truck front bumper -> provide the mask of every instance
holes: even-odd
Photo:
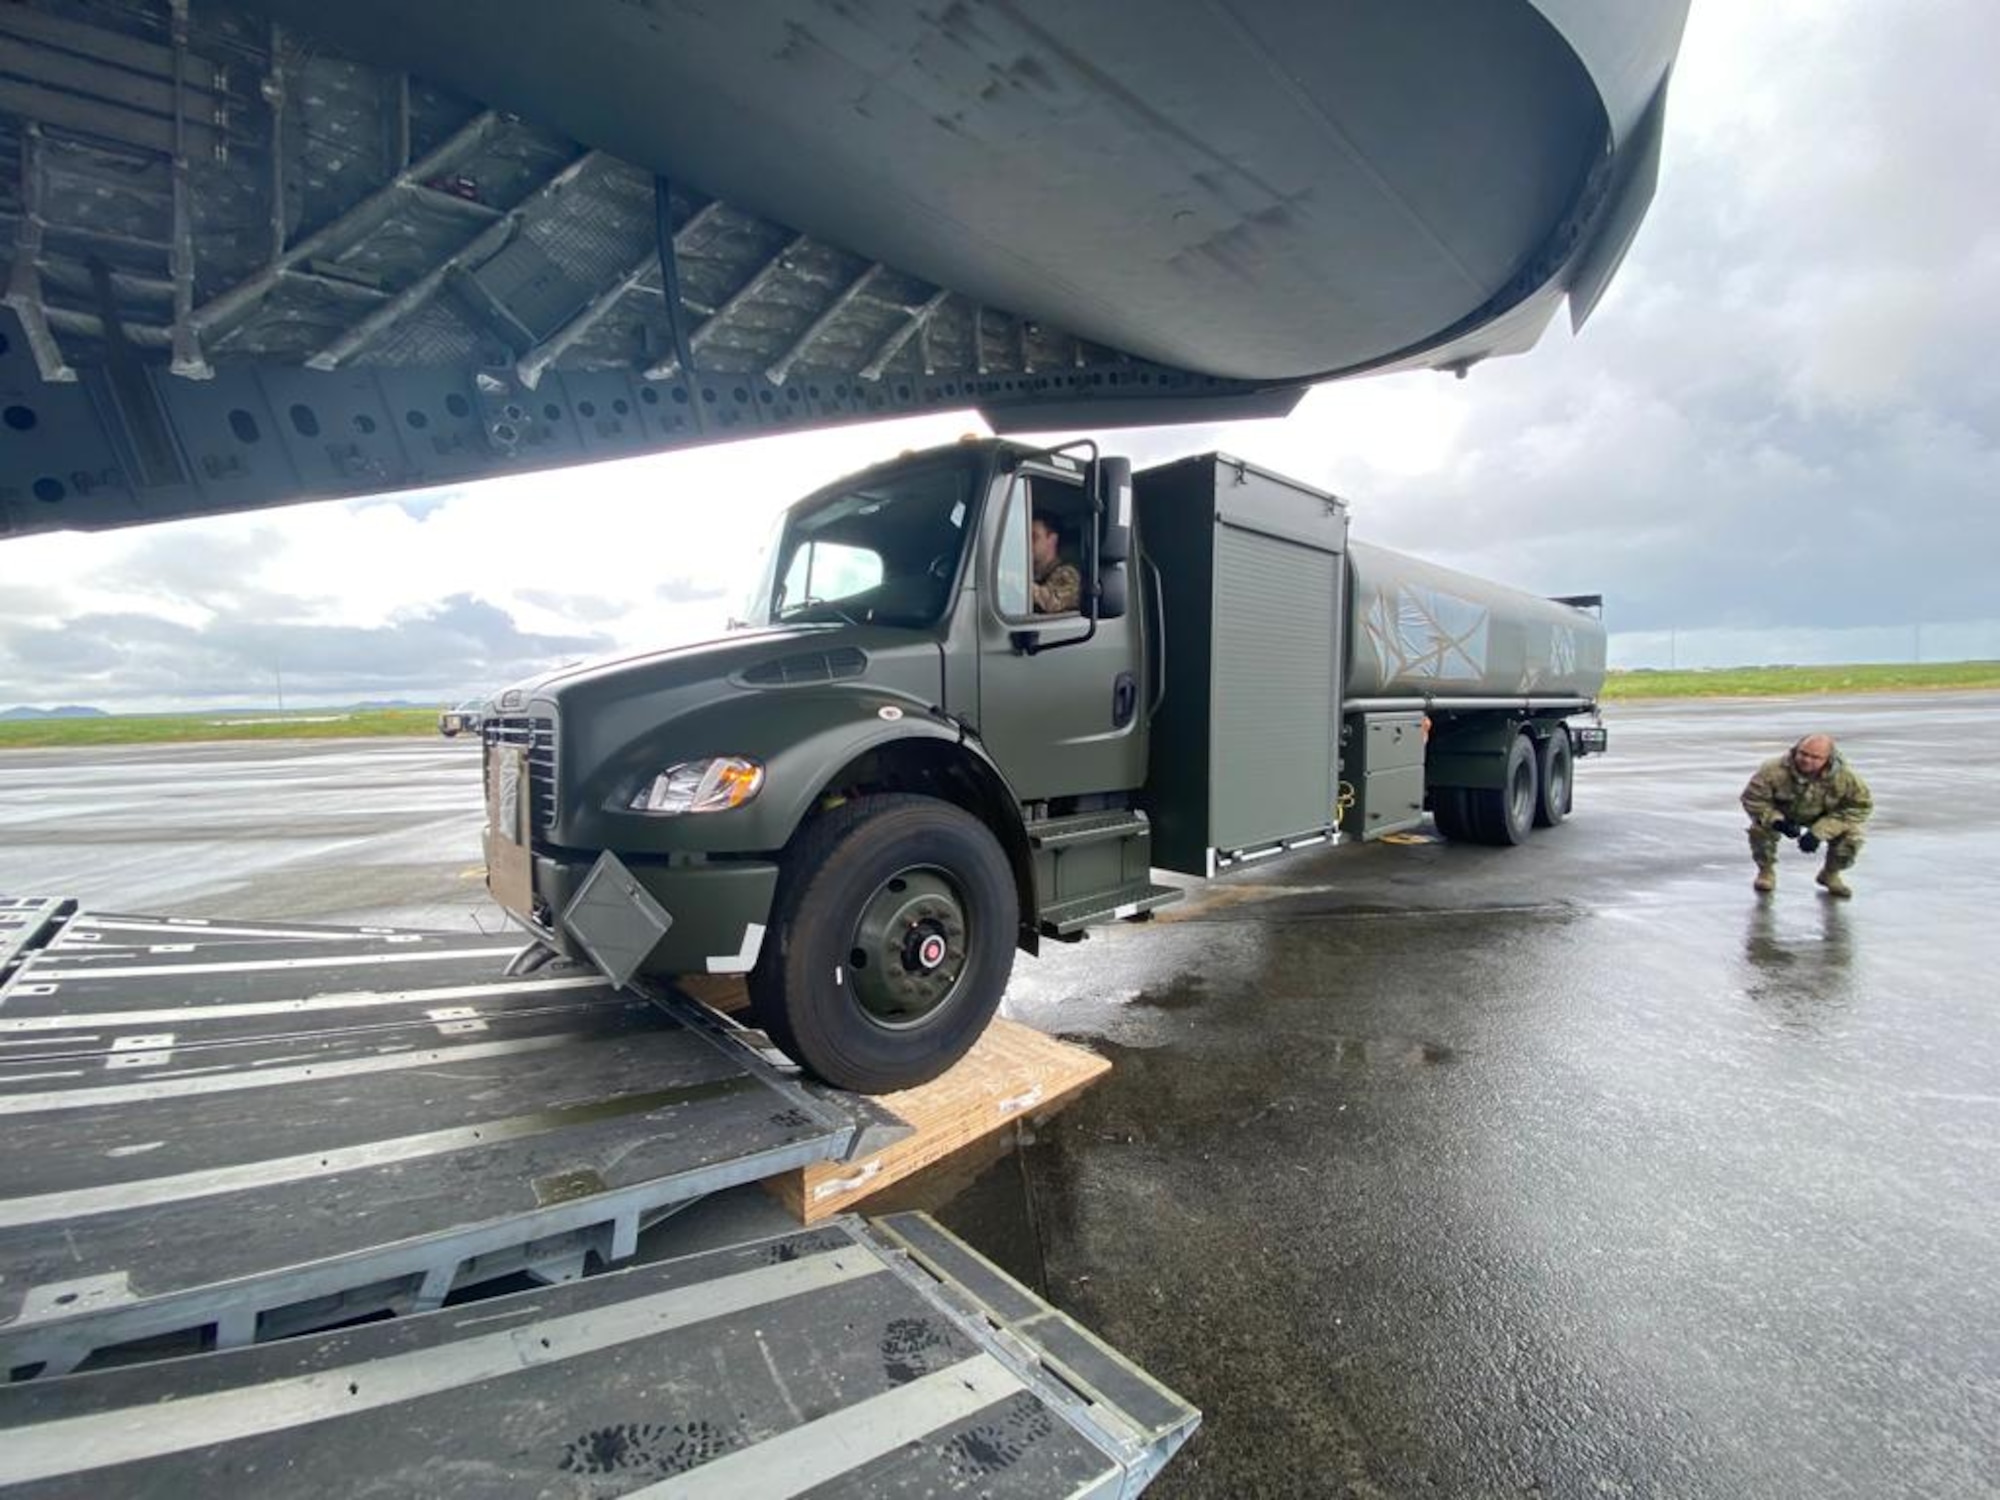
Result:
[[[779,867],[766,861],[711,861],[688,865],[621,861],[614,855],[568,859],[537,853],[531,858],[533,900],[528,911],[493,891],[516,919],[559,952],[596,965],[620,985],[635,975],[746,974],[758,960],[772,907]]]

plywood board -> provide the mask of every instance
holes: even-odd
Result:
[[[715,1010],[737,1016],[748,1008],[749,1000],[744,979],[737,975],[684,974],[675,977],[672,982],[675,987],[692,999]]]
[[[1111,1069],[1108,1060],[1017,1023],[997,1018],[971,1052],[944,1076],[916,1088],[882,1096],[876,1102],[915,1128],[909,1136],[871,1156],[845,1163],[821,1162],[768,1179],[765,1184],[805,1225],[821,1221],[1004,1128],[1015,1119],[1051,1112]]]

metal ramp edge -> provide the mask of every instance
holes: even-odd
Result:
[[[74,903],[56,899],[41,899],[0,897],[0,985],[4,983],[31,952],[45,944],[74,910]]]
[[[705,1194],[848,1153],[893,1127],[874,1111],[859,1117],[729,1041],[696,1006],[618,995],[597,977],[568,969],[507,981],[498,974],[517,942],[459,935],[64,913],[50,941],[50,903],[15,899],[2,907],[8,937],[36,923],[43,937],[0,987],[0,1107],[10,1139],[9,1167],[0,1177],[0,1371],[15,1379],[59,1374],[138,1340],[227,1349],[375,1314],[424,1312],[462,1288],[518,1272],[555,1284],[630,1255],[642,1229]]]
[[[1072,1419],[1119,1460],[1129,1479],[1142,1489],[1200,1424],[1201,1411],[1075,1320],[1049,1304],[924,1213],[906,1211],[871,1221],[871,1231],[881,1240],[905,1252],[954,1307],[988,1325],[995,1343],[1018,1367],[1037,1369],[1061,1387]]]

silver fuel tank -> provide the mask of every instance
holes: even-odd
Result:
[[[1590,612],[1382,548],[1351,541],[1348,548],[1348,638],[1345,695],[1349,700],[1424,697],[1432,699],[1518,697],[1595,699],[1605,676],[1606,634],[1601,620]]]

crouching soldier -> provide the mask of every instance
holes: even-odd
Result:
[[[1788,753],[1763,764],[1742,792],[1741,802],[1750,820],[1748,839],[1757,871],[1752,887],[1761,894],[1775,890],[1778,846],[1782,838],[1796,838],[1802,851],[1810,854],[1825,845],[1825,862],[1815,881],[1830,894],[1844,899],[1853,895],[1842,874],[1854,864],[1864,842],[1862,828],[1872,811],[1872,798],[1865,781],[1844,762],[1830,736],[1815,733],[1799,740]]]

